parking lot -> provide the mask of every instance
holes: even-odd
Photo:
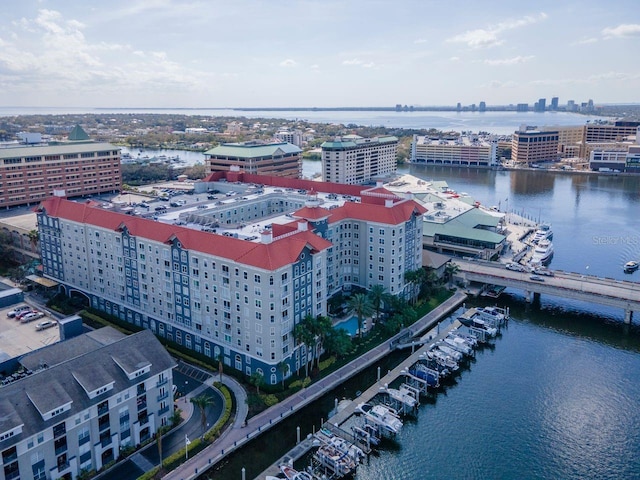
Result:
[[[21,303],[0,309],[0,361],[8,358],[12,358],[59,341],[59,330],[56,324],[49,328],[38,330],[37,325],[45,321],[55,322],[56,320],[46,315],[24,323],[19,319],[7,317],[7,313],[19,306],[28,305],[22,301]]]

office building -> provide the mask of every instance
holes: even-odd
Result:
[[[551,102],[549,109],[552,111],[557,111],[559,107],[559,98],[557,97],[552,97]]]
[[[301,149],[295,145],[286,142],[274,143],[266,143],[258,141],[251,141],[238,143],[224,143],[205,152],[206,157],[206,165],[208,173],[229,171],[233,165],[248,173],[261,175],[278,176],[292,178],[300,178],[302,170],[302,162]]]
[[[0,207],[35,204],[49,196],[56,190],[64,190],[67,196],[72,197],[118,192],[121,188],[120,149],[108,143],[98,143],[84,140],[87,134],[81,135],[75,128],[69,139],[79,138],[83,140],[55,144],[4,148],[0,148]]]
[[[523,131],[522,129],[515,132],[512,138],[512,153],[511,158],[514,163],[522,165],[529,165],[541,162],[553,162],[559,159],[558,149],[559,143],[558,141],[559,137],[558,131],[547,131],[529,130]]]
[[[640,122],[630,121],[616,121],[612,123],[603,124],[599,123],[595,124],[593,123],[587,124],[585,128],[585,142],[589,143],[616,142],[629,141],[631,137],[635,137],[639,126],[640,126]]]
[[[342,137],[338,137],[333,141],[324,142],[321,146],[322,150],[322,177],[324,181],[329,182],[347,184],[363,184],[380,179],[396,172],[396,162],[398,138],[392,136],[365,138],[355,135],[347,135]]]
[[[269,385],[278,383],[284,374],[277,364],[284,361],[295,373],[311,354],[293,338],[293,327],[307,315],[327,315],[327,299],[336,292],[381,284],[391,295],[408,296],[404,273],[421,267],[421,217],[426,210],[412,199],[397,196],[379,187],[370,188],[248,174],[236,170],[228,172],[216,172],[201,182],[201,186],[224,193],[204,208],[186,209],[177,216],[171,212],[154,220],[108,211],[97,205],[76,203],[59,197],[49,198],[40,205],[38,216],[44,275],[60,283],[64,292],[85,295],[92,306],[212,359],[223,357],[225,363],[249,376],[259,371]]]
[[[413,135],[411,162],[435,165],[446,165],[472,167],[491,167],[497,165],[497,141],[489,138],[484,138],[477,135],[463,135],[454,140],[434,139],[424,136]]]
[[[535,103],[534,107],[534,111],[538,112],[542,112],[546,111],[546,100],[545,98],[541,98]]]
[[[99,469],[117,459],[124,448],[136,446],[152,438],[159,427],[168,424],[173,411],[172,372],[175,362],[149,330],[126,336],[110,328],[104,328],[29,353],[20,359],[21,366],[30,374],[3,385],[0,389],[0,449],[2,453],[4,479],[76,479],[82,472]]]

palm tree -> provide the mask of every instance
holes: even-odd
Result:
[[[314,320],[312,316],[308,315],[297,324],[296,324],[293,330],[293,334],[295,339],[298,344],[304,344],[307,348],[307,355],[305,365],[305,376],[308,376],[309,360],[311,356],[310,351],[312,348],[315,337],[314,327],[312,324]]]
[[[218,369],[220,378],[219,381],[222,382],[223,368],[224,355],[221,352],[215,359],[218,363]]]
[[[315,355],[316,355],[318,370],[320,365],[320,353],[323,349],[323,346],[328,336],[332,333],[333,329],[332,321],[329,317],[323,316],[318,316],[315,320],[314,324],[315,328],[316,338]]]
[[[416,295],[415,286],[421,288],[422,285],[426,276],[426,271],[421,267],[417,269],[405,272],[404,277],[405,281],[412,285],[411,294],[410,296],[412,301],[415,301]]]
[[[357,315],[358,323],[358,335],[360,339],[362,335],[364,317],[371,315],[373,311],[373,307],[369,299],[366,294],[362,293],[358,293],[349,298],[347,302],[348,307],[349,311]]]
[[[38,242],[39,238],[39,231],[35,229],[31,230],[26,234],[29,239],[32,249],[35,248]]]
[[[445,275],[447,278],[450,288],[454,275],[457,274],[460,270],[460,266],[455,263],[451,262],[447,262],[445,266]]]
[[[382,305],[386,300],[387,296],[385,286],[377,284],[371,287],[369,291],[368,295],[371,301],[372,305],[375,310],[376,314],[376,322],[379,321],[380,311]]]
[[[202,429],[202,436],[204,436],[206,425],[207,418],[206,417],[206,411],[207,407],[214,404],[214,399],[206,394],[202,394],[198,396],[190,398],[190,402],[199,409]]]
[[[281,374],[282,384],[283,391],[285,388],[285,378],[287,374],[289,371],[289,364],[283,361],[280,361],[277,365],[277,367]]]
[[[261,384],[263,383],[264,376],[260,371],[256,371],[249,377],[249,382],[256,387],[257,394],[260,395],[259,389]]]

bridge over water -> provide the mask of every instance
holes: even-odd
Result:
[[[466,282],[476,282],[520,289],[526,292],[527,301],[531,301],[534,295],[545,294],[620,308],[625,311],[625,323],[630,323],[634,312],[640,312],[640,283],[613,279],[556,270],[553,277],[542,277],[544,281],[531,280],[531,273],[507,270],[503,265],[496,262],[470,261],[456,259],[455,262],[460,268],[459,276]]]

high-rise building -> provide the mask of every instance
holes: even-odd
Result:
[[[327,315],[327,298],[344,289],[382,285],[391,296],[409,296],[405,273],[421,268],[423,207],[411,198],[397,196],[379,186],[371,188],[275,177],[266,177],[233,171],[214,173],[199,186],[228,193],[228,199],[213,201],[206,208],[183,212],[178,219],[152,220],[105,210],[98,205],[78,203],[54,196],[41,203],[37,215],[44,275],[60,283],[66,294],[84,295],[93,308],[108,313],[212,359],[224,356],[224,362],[249,376],[260,371],[268,384],[278,384],[284,374],[277,364],[284,361],[294,373],[313,354],[293,336],[293,328],[306,316]]]
[[[524,131],[520,130],[515,132],[512,138],[512,161],[518,164],[523,164],[528,165],[540,162],[548,162],[559,160],[558,147],[558,142],[559,136],[557,131],[551,131],[543,132],[535,130],[530,130]]]
[[[486,102],[482,101],[479,104],[479,108],[477,109],[481,112],[485,112],[486,110]]]
[[[518,103],[516,107],[516,111],[519,112],[527,112],[529,109],[529,105],[526,103]]]
[[[108,143],[89,142],[86,134],[79,126],[70,133],[70,140],[76,140],[57,144],[13,147],[0,149],[0,207],[34,204],[49,196],[56,190],[64,190],[67,196],[71,197],[111,192],[119,192],[121,188],[120,149]]]
[[[2,410],[0,438],[5,479],[76,479],[82,472],[99,470],[119,457],[122,449],[135,446],[150,440],[160,427],[168,424],[173,411],[172,372],[175,362],[149,330],[127,336],[107,327],[32,352],[19,359],[20,366],[32,374],[3,385],[0,391],[0,403]]]
[[[551,101],[550,110],[555,111],[557,111],[559,107],[559,98],[557,97],[552,97]]]
[[[364,138],[357,135],[347,135],[342,137],[338,137],[333,141],[324,142],[321,146],[322,150],[322,172],[324,181],[329,182],[347,184],[364,184],[386,176],[396,171],[396,162],[398,138],[393,136],[389,136],[369,138]]]
[[[545,98],[541,98],[535,103],[534,110],[534,111],[538,112],[542,112],[546,111],[546,100]]]
[[[295,145],[286,142],[276,143],[267,143],[256,141],[238,143],[224,143],[205,152],[207,169],[208,173],[220,171],[229,171],[233,165],[248,173],[261,175],[278,176],[293,178],[300,178],[302,171],[302,162],[301,149]]]

